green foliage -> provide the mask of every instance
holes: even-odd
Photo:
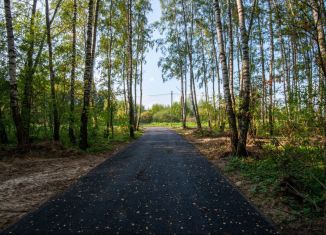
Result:
[[[165,110],[162,110],[158,112],[153,115],[153,121],[156,122],[176,122],[180,121],[180,118],[172,113],[171,112],[171,111],[167,109],[163,109]]]
[[[113,139],[108,140],[102,136],[95,136],[98,138],[93,138],[90,142],[91,147],[86,150],[87,153],[91,153],[93,154],[100,153],[104,153],[110,151],[112,151],[112,143],[123,143],[132,141],[132,140],[129,135],[129,130],[123,126],[121,127],[120,128],[119,126],[115,128],[115,134]],[[142,136],[143,132],[139,131],[135,133],[135,137],[138,138]]]
[[[198,105],[199,111],[201,114],[201,118],[203,121],[207,121],[211,118],[212,120],[212,110],[214,110],[213,106],[212,104],[208,102],[203,102],[205,101],[201,100]]]
[[[116,98],[127,92],[124,87],[126,80],[126,71],[127,67],[125,43],[127,39],[127,6],[123,0],[117,1],[102,1],[100,5],[96,49],[94,70],[101,71],[94,74],[94,86],[91,92],[91,106],[89,110],[89,141],[95,146],[102,142],[106,143],[107,139],[102,140],[110,120],[115,127],[115,138],[121,137],[120,140],[125,141],[123,135],[118,133],[121,126],[128,130],[128,123],[127,106],[125,102]],[[45,35],[45,26],[44,4],[37,2],[35,22],[34,27],[30,27],[31,21],[31,10],[32,4],[27,4],[20,1],[12,1],[11,7],[17,56],[17,73],[19,106],[23,100],[27,74],[30,69],[28,59],[30,53],[32,58],[31,64],[35,64],[35,72],[31,78],[32,94],[31,121],[30,137],[33,143],[51,139],[53,130],[53,111],[51,105],[48,54],[48,48]],[[70,92],[72,61],[73,0],[65,1],[50,1],[50,9],[53,20],[51,26],[53,36],[52,40],[54,69],[56,74],[55,85],[56,101],[58,108],[60,123],[60,141],[65,145],[70,145],[68,134],[68,128],[70,117]],[[89,1],[81,0],[77,2],[77,13],[76,32],[77,44],[76,73],[74,91],[75,108],[72,115],[73,121],[73,128],[77,143],[79,139],[80,119],[84,98],[84,87],[83,80],[85,64],[85,27],[87,23],[87,17],[83,17],[87,13]],[[0,115],[0,126],[4,127],[9,139],[9,144],[16,144],[15,125],[11,116],[9,94],[8,67],[6,22],[2,8],[0,16]],[[140,55],[134,59],[134,69],[140,66],[140,60],[144,65],[146,58],[140,56],[142,50],[144,55],[151,45],[151,28],[147,18],[147,13],[151,11],[151,4],[149,0],[140,0],[133,3],[132,8],[134,18],[133,23],[133,51]],[[140,73],[135,78],[139,85]],[[109,42],[113,44],[109,55]],[[108,82],[110,74],[110,83]]]
[[[151,112],[147,111],[143,112],[141,115],[141,119],[142,123],[151,123],[153,119],[153,116]]]
[[[152,105],[151,109],[144,113],[146,116],[147,121],[143,120],[144,123],[153,122],[179,122],[181,118],[181,108],[180,103],[176,102],[172,104],[172,109],[171,106],[166,106],[158,104],[156,104]]]
[[[233,157],[230,161],[227,170],[232,171],[238,170],[254,184],[251,190],[255,193],[270,193],[282,195],[290,206],[295,210],[312,215],[321,215],[325,213],[326,193],[325,184],[326,180],[325,169],[325,149],[314,147],[301,146],[297,147],[289,146],[279,149],[272,145],[266,145],[263,159],[256,159],[251,157],[245,158],[241,158]]]
[[[154,114],[167,108],[163,105],[158,104],[154,104],[154,106],[153,104],[150,110],[151,113]]]
[[[182,127],[182,123],[180,122],[150,122],[152,123],[147,123],[142,126],[147,127],[161,127],[172,128],[170,127],[175,128],[180,128]],[[196,128],[196,122],[187,122],[187,127],[190,128]],[[203,123],[206,125],[207,125],[207,123]]]

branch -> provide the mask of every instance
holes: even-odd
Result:
[[[40,58],[42,54],[45,41],[46,37],[46,31],[45,31],[42,36],[41,44],[38,51],[34,64],[32,70],[35,71],[37,66],[38,66],[39,60],[40,62]],[[50,26],[51,26],[54,20],[56,15],[63,0],[59,0],[57,4],[54,12],[52,17],[50,21]]]
[[[254,15],[257,4],[257,0],[254,0],[253,6],[251,14],[249,26],[247,34],[250,35],[253,23]]]

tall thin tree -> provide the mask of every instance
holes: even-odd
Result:
[[[24,138],[23,142],[29,144],[30,142],[30,128],[31,118],[32,96],[32,89],[33,79],[35,71],[35,63],[33,62],[35,42],[35,21],[37,9],[37,0],[33,0],[32,9],[30,20],[28,35],[28,40],[27,59],[24,68],[24,87],[22,103],[22,108],[21,112],[23,126]]]
[[[88,121],[89,115],[90,97],[92,82],[92,77],[91,73],[93,72],[92,53],[92,38],[93,28],[94,6],[94,0],[89,0],[88,7],[88,19],[87,28],[86,51],[85,65],[84,78],[84,88],[83,107],[81,116],[80,137],[80,141],[79,145],[81,149],[86,149],[89,147],[88,140]]]
[[[74,131],[74,124],[75,120],[74,116],[75,106],[75,89],[76,69],[76,34],[77,14],[77,0],[74,0],[73,10],[72,27],[72,31],[73,35],[72,40],[72,55],[71,60],[72,58],[71,65],[71,71],[70,92],[70,103],[69,124],[69,134],[70,142],[74,144],[76,144],[76,139]]]
[[[15,40],[14,36],[12,19],[11,8],[11,0],[4,0],[4,5],[6,25],[7,37],[8,61],[9,74],[10,88],[10,104],[13,120],[15,124],[17,140],[19,146],[26,144],[26,139],[24,136],[23,127],[20,112],[18,101],[17,78],[17,68],[16,55]]]
[[[128,92],[129,112],[129,127],[130,137],[133,138],[135,137],[134,130],[134,121],[135,121],[134,117],[134,113],[133,98],[132,91],[133,85],[132,87],[133,81],[133,56],[132,41],[133,33],[132,20],[133,16],[132,11],[132,0],[128,0],[128,44],[127,48],[128,56]]]
[[[49,62],[50,77],[51,93],[52,112],[53,118],[53,138],[55,141],[59,141],[60,122],[59,120],[57,104],[56,97],[55,84],[56,86],[56,77],[54,69],[53,60],[53,49],[52,45],[51,26],[49,12],[49,4],[48,0],[45,0],[46,25],[47,33],[48,54]]]
[[[247,156],[246,146],[247,140],[247,135],[249,127],[250,119],[250,102],[251,80],[250,68],[249,45],[249,37],[253,22],[253,17],[256,6],[257,0],[254,1],[251,17],[248,29],[246,28],[245,13],[242,0],[237,0],[237,5],[239,21],[240,32],[241,38],[242,60],[242,67],[241,72],[242,84],[239,95],[240,99],[238,120],[239,130],[239,141],[237,149],[237,156]]]
[[[215,0],[214,4],[215,12],[216,24],[218,44],[219,45],[220,61],[222,68],[222,73],[224,88],[224,96],[226,104],[226,108],[228,116],[228,119],[231,131],[231,142],[232,152],[236,154],[238,143],[238,133],[235,113],[234,112],[231,93],[230,91],[229,80],[229,74],[227,65],[227,61],[225,49],[225,45],[224,41],[222,25],[221,18],[220,2],[219,0]]]
[[[269,126],[269,130],[270,136],[273,136],[274,132],[273,115],[273,84],[275,83],[274,78],[274,59],[275,61],[274,54],[274,39],[273,20],[273,15],[272,10],[273,12],[271,0],[268,0],[269,12],[269,28],[270,40],[269,44],[270,48],[269,60],[270,58],[269,65],[269,106],[268,110],[269,116],[268,114]]]

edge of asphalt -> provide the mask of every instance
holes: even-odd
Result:
[[[122,147],[121,149],[109,156],[102,162],[93,168],[85,174],[74,180],[67,188],[62,191],[58,192],[46,199],[40,202],[40,205],[30,210],[16,221],[11,224],[5,228],[1,230],[0,229],[0,234],[9,234],[10,230],[17,224],[22,220],[32,214],[40,210],[45,207],[53,201],[57,199],[61,196],[67,192],[73,187],[81,180],[94,172],[97,168],[111,160],[129,149],[134,145],[141,140],[144,135],[143,135],[138,138],[133,140],[129,143],[126,143],[126,146]]]
[[[204,156],[203,155],[199,150],[194,143],[188,140],[182,135],[172,128],[167,128],[175,133],[185,140],[194,147],[196,152],[202,157],[206,159],[210,165],[214,167],[224,180],[230,184],[242,197],[246,199],[250,206],[254,208],[259,214],[265,220],[274,228],[277,233],[281,235],[282,234],[277,226],[272,219],[267,216],[250,200],[247,197],[233,182],[229,180],[229,179],[223,172],[223,171],[216,166]]]
[[[11,229],[18,223],[25,218],[34,213],[40,210],[67,192],[73,187],[82,179],[93,173],[97,168],[111,160],[117,157],[131,148],[135,145],[142,139],[144,135],[134,140],[102,162],[85,174],[75,180],[64,190],[55,194],[47,199],[42,201],[40,205],[32,209],[24,215],[17,221],[11,224],[3,230],[0,230],[0,234],[8,234]],[[162,127],[156,127],[159,128],[169,130],[173,132],[179,136],[193,146],[197,154],[206,159],[209,164],[215,168],[224,180],[232,186],[242,197],[246,199],[250,206],[256,210],[262,218],[268,222],[275,230],[279,234],[281,234],[278,228],[274,222],[268,217],[255,205],[230,181],[222,171],[208,160],[203,155],[195,145],[173,129],[174,128]],[[146,129],[153,128],[151,127],[145,127],[144,130],[144,134],[146,133]]]

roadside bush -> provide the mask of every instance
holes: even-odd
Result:
[[[145,113],[144,111],[141,115],[141,122],[144,123],[151,123],[153,119],[153,116],[151,112],[147,111]]]
[[[166,110],[162,110],[158,112],[153,115],[153,121],[156,122],[178,122],[180,121],[179,117],[176,116],[172,114],[171,116],[170,110],[164,109]]]

